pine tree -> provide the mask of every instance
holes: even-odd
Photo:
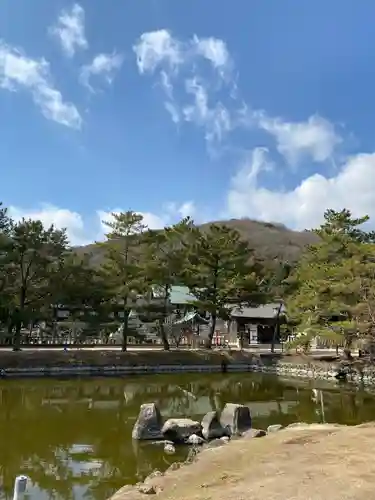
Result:
[[[343,343],[348,354],[354,342],[359,339],[373,337],[374,333],[374,323],[372,316],[375,311],[375,303],[372,290],[375,285],[374,276],[374,254],[373,233],[364,231],[359,227],[369,220],[368,216],[352,220],[350,211],[346,210],[339,212],[328,210],[325,214],[325,223],[316,231],[322,239],[319,243],[310,247],[300,261],[293,276],[296,284],[294,292],[287,302],[287,310],[290,321],[296,324],[300,333],[297,342],[308,348],[313,338],[319,336],[338,344]]]
[[[12,297],[9,311],[10,323],[10,331],[15,327],[14,340],[14,350],[20,350],[21,330],[22,324],[26,324],[38,310],[44,307],[49,307],[53,300],[53,287],[51,287],[51,281],[60,267],[62,259],[67,255],[67,241],[66,232],[55,229],[53,225],[45,229],[42,222],[23,219],[19,222],[12,224],[9,234],[8,246],[5,259],[4,266],[7,278],[7,294]]]
[[[111,230],[106,236],[108,241],[103,244],[106,250],[106,257],[101,271],[115,302],[114,307],[116,308],[120,307],[122,311],[122,328],[123,336],[122,351],[127,350],[127,340],[129,333],[129,316],[133,306],[136,305],[137,296],[145,291],[146,285],[144,278],[140,245],[142,241],[142,234],[147,227],[143,224],[143,216],[132,211],[128,211],[124,213],[112,213],[113,222],[103,221]]]
[[[150,304],[148,309],[158,316],[159,331],[165,351],[170,348],[167,334],[165,328],[165,322],[167,317],[171,314],[170,299],[172,286],[177,285],[181,285],[183,281],[183,271],[186,258],[186,248],[191,244],[194,233],[194,222],[189,218],[185,218],[178,223],[158,231],[149,231],[145,240],[145,251],[144,255],[145,263],[145,277],[158,293],[161,297],[161,304]]]
[[[215,331],[217,319],[229,319],[231,310],[235,304],[258,304],[264,301],[264,295],[261,288],[262,276],[262,269],[260,263],[255,259],[254,254],[248,243],[242,240],[240,235],[237,231],[220,224],[212,224],[203,230],[195,229],[195,236],[192,244],[188,249],[187,264],[184,279],[191,292],[197,299],[194,303],[198,310],[210,312],[211,318],[211,326],[207,346],[211,348],[213,336]]]

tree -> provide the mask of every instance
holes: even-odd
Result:
[[[47,304],[49,305],[53,299],[53,290],[51,286],[51,279],[58,270],[67,250],[67,239],[65,230],[56,230],[53,225],[46,229],[41,221],[36,221],[23,219],[12,225],[9,235],[9,243],[4,265],[7,276],[7,292],[11,298],[10,311],[11,330],[15,327],[13,345],[15,350],[20,350],[21,330],[22,324],[31,318],[34,312]]]
[[[200,311],[208,311],[211,316],[211,326],[206,347],[211,348],[213,336],[215,331],[217,318],[229,319],[230,312],[234,305],[243,304],[258,304],[264,301],[264,295],[261,288],[262,276],[262,265],[255,259],[253,251],[248,244],[242,240],[238,231],[231,229],[224,225],[212,224],[206,229],[202,230],[196,228],[193,243],[188,249],[187,264],[184,279],[191,292],[198,299],[193,303]]]
[[[166,320],[171,313],[170,302],[170,295],[172,286],[181,284],[183,277],[183,271],[186,255],[186,247],[191,243],[191,239],[195,233],[193,221],[188,217],[176,224],[158,231],[150,231],[146,234],[145,245],[145,266],[144,270],[146,278],[162,298],[160,304],[150,304],[148,308],[158,315],[159,331],[163,344],[164,350],[169,350],[168,336],[165,330],[165,324]]]
[[[6,264],[8,259],[8,253],[10,249],[10,244],[9,233],[12,226],[12,221],[7,212],[7,208],[3,207],[0,201],[0,325],[1,325],[7,322],[9,314],[9,310],[11,299],[8,286],[9,279],[9,275],[6,268]]]
[[[363,243],[375,243],[375,231],[364,231],[359,228],[370,220],[369,216],[367,215],[357,218],[353,218],[350,210],[346,209],[340,211],[336,211],[329,209],[324,212],[324,218],[325,222],[317,229],[314,232],[320,236],[325,235],[345,235],[354,240]]]
[[[368,221],[368,216],[352,220],[350,211],[346,210],[339,212],[328,210],[325,214],[325,223],[316,231],[321,239],[319,243],[308,248],[297,267],[293,277],[296,285],[293,293],[287,303],[288,319],[298,326],[299,334],[296,344],[302,344],[308,349],[313,338],[319,336],[338,344],[343,343],[348,355],[355,339],[374,335],[372,315],[375,311],[372,293],[374,282],[374,245],[372,232],[367,233],[360,228],[361,224]]]
[[[58,273],[55,274],[55,280],[50,283],[55,289],[54,298],[55,302],[54,304],[57,309],[59,305],[68,306],[73,318],[79,317],[80,321],[84,321],[88,327],[95,330],[99,327],[102,322],[108,322],[110,296],[107,284],[100,271],[92,266],[90,262],[90,255],[86,254],[80,257],[71,252],[62,262]]]
[[[103,221],[111,230],[106,236],[108,241],[104,243],[106,250],[106,258],[101,271],[106,281],[115,301],[115,306],[121,307],[122,311],[122,326],[123,338],[122,349],[124,352],[127,348],[127,340],[129,332],[129,315],[133,306],[136,302],[137,296],[140,292],[144,292],[146,287],[142,266],[140,246],[142,239],[142,234],[146,227],[143,223],[143,216],[132,211],[128,211],[124,213],[112,214],[113,222]]]

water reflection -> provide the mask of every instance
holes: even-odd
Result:
[[[255,427],[264,428],[271,423],[289,424],[296,421],[315,422],[325,421],[353,424],[375,419],[375,397],[370,393],[338,386],[315,387],[313,382],[290,381],[257,374],[238,375],[185,375],[113,379],[4,381],[0,383],[0,482],[4,483],[0,499],[11,499],[14,479],[17,474],[23,473],[29,476],[33,483],[29,500],[104,500],[122,485],[140,480],[156,468],[165,469],[173,462],[185,458],[186,448],[177,449],[177,456],[166,456],[159,445],[131,443],[131,431],[141,403],[157,400],[164,416],[189,416],[200,419],[209,410],[221,410],[226,402],[240,402],[250,406]]]

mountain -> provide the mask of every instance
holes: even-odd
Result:
[[[249,241],[250,245],[255,251],[258,256],[266,260],[273,260],[295,262],[299,257],[306,246],[315,243],[319,240],[318,236],[311,232],[307,231],[294,231],[281,224],[266,222],[262,222],[249,219],[229,219],[231,220],[214,221],[213,223],[223,224],[238,231],[244,240]],[[102,262],[105,251],[105,247],[94,244],[75,248],[76,252],[81,255],[85,253],[91,253],[92,265],[98,265]],[[203,229],[212,223],[206,223],[200,226]]]

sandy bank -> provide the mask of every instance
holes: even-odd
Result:
[[[203,451],[192,464],[173,471],[168,471],[165,475],[146,480],[146,485],[153,485],[159,500],[294,500],[366,500],[373,497],[374,491],[375,466],[374,455],[375,423],[351,427],[331,425],[305,425],[280,431],[261,438],[244,438],[235,440],[224,446]],[[139,492],[137,487],[125,487],[113,496],[111,500],[143,500],[149,496]]]

